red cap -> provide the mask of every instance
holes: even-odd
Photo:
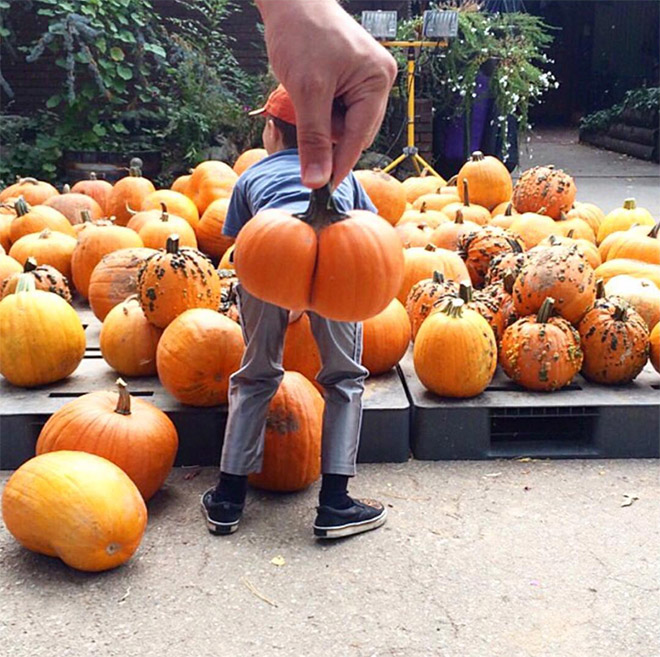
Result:
[[[290,124],[296,125],[296,119],[295,110],[291,99],[288,93],[281,84],[269,95],[266,103],[263,107],[249,112],[249,115],[254,116],[266,113],[281,120]]]

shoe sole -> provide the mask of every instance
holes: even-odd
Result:
[[[207,528],[210,533],[214,535],[228,535],[237,531],[240,520],[230,523],[222,523],[212,520],[209,516],[203,503],[203,495],[200,503],[202,512],[206,520]]]
[[[379,515],[371,519],[355,523],[349,523],[339,526],[319,526],[315,524],[313,527],[314,534],[317,538],[328,539],[336,539],[350,536],[376,529],[383,525],[386,521],[387,517],[387,509],[384,509]]]

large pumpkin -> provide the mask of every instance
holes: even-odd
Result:
[[[105,361],[120,374],[127,376],[151,376],[157,374],[156,361],[157,346],[163,330],[155,326],[147,320],[136,296],[131,296],[110,310],[103,320],[100,335],[100,350]]]
[[[66,218],[58,211],[45,205],[29,206],[21,197],[15,204],[17,215],[13,220],[10,227],[10,239],[13,244],[22,237],[29,234],[40,232],[47,228],[74,237],[76,236],[75,230]]]
[[[172,321],[161,336],[157,350],[157,371],[163,387],[174,397],[182,403],[194,406],[212,406],[227,403],[228,396],[229,376],[239,369],[244,349],[243,335],[237,323],[212,309],[195,308],[184,312]]]
[[[31,233],[23,236],[12,245],[9,254],[24,266],[29,257],[33,257],[39,264],[52,266],[68,279],[71,280],[72,274],[72,268],[71,264],[74,251],[77,245],[76,238],[49,229],[45,229],[38,233]]]
[[[104,210],[97,201],[90,196],[83,194],[74,192],[65,184],[63,193],[59,195],[53,196],[44,202],[44,205],[52,208],[58,211],[65,216],[72,225],[83,223],[82,211],[87,211],[90,215],[92,220],[99,219],[105,216]]]
[[[321,445],[322,423],[324,403],[320,394],[304,376],[297,372],[285,372],[277,392],[270,402],[266,419],[266,425],[262,472],[249,474],[248,480],[251,485],[263,489],[282,492],[291,492],[305,489],[319,478],[321,463]]]
[[[392,176],[380,170],[359,170],[354,172],[355,176],[364,189],[371,200],[376,207],[378,215],[385,219],[394,226],[406,209],[406,192],[402,183]]]
[[[38,265],[34,258],[28,257],[25,263],[23,273],[29,273],[34,279],[36,289],[57,294],[70,304],[72,301],[72,295],[66,277],[56,269],[49,265]],[[0,299],[15,293],[22,273],[16,273],[6,278],[0,285]]]
[[[35,289],[35,279],[29,274],[23,274],[15,293],[0,300],[0,373],[13,385],[24,387],[35,387],[60,380],[71,374],[78,366],[84,355],[86,344],[85,333],[78,315],[69,303],[56,294]]]
[[[491,212],[497,205],[511,199],[513,187],[510,173],[502,162],[493,156],[485,156],[481,151],[475,151],[459,171],[457,177],[458,181],[468,180],[472,203],[486,207]],[[460,198],[464,200],[464,188],[461,184],[457,186]]]
[[[219,198],[229,198],[238,177],[231,167],[225,163],[220,161],[209,160],[201,163],[193,170],[187,185],[185,193],[196,205],[201,215],[213,201]]]
[[[7,529],[27,549],[49,556],[58,557],[71,567],[85,571],[101,571],[116,567],[127,561],[138,548],[147,523],[147,509],[137,487],[121,469],[106,459],[86,452],[63,450],[37,456],[24,463],[10,478],[5,487],[2,498],[2,516]]]
[[[71,192],[85,195],[90,197],[96,201],[103,211],[104,216],[108,216],[109,201],[112,190],[112,184],[105,180],[98,179],[95,172],[90,172],[88,180],[83,180],[75,183],[71,189]]]
[[[309,309],[329,319],[340,321],[361,321],[378,313],[387,306],[400,287],[403,274],[403,250],[397,233],[385,220],[369,212],[357,210],[343,216],[336,209],[328,188],[312,191],[310,205],[306,212],[296,216],[279,209],[269,209],[259,213],[243,227],[237,237],[234,257],[236,270],[242,285],[253,296],[273,304],[293,310]]]
[[[141,305],[149,321],[157,326],[164,328],[175,318],[183,312],[192,308],[219,309],[221,300],[221,284],[220,279],[209,258],[197,250],[189,248],[179,249],[178,236],[174,234],[168,238],[165,252],[160,251],[148,258],[140,269],[138,275],[138,293]]]
[[[550,165],[535,167],[522,173],[514,188],[512,198],[516,210],[521,213],[541,213],[559,221],[562,212],[569,212],[575,199],[576,187],[573,179],[563,171]]]
[[[11,185],[0,192],[0,202],[4,202],[8,199],[13,198],[17,198],[22,196],[29,205],[40,205],[53,196],[59,195],[59,191],[49,183],[28,177],[19,179],[17,182]]]
[[[131,296],[136,294],[138,289],[137,281],[140,268],[149,257],[156,254],[157,250],[139,247],[135,248],[120,249],[104,256],[94,269],[90,278],[88,292],[90,306],[95,315],[100,321],[104,321],[110,310]]]
[[[393,299],[384,311],[363,322],[363,340],[362,365],[368,369],[371,375],[378,375],[389,371],[401,360],[409,346],[411,338],[411,323],[405,308],[398,299]]]
[[[654,226],[655,222],[651,214],[645,208],[637,207],[634,197],[625,200],[622,207],[614,209],[605,217],[601,223],[598,231],[597,240],[599,244],[611,233],[618,231],[626,231],[636,224],[643,225]]]
[[[182,193],[171,190],[162,189],[154,192],[145,197],[140,208],[135,208],[143,211],[163,209],[172,215],[182,218],[189,224],[190,228],[196,230],[199,222],[200,214],[194,202]]]
[[[227,250],[234,243],[235,238],[229,236],[223,235],[223,229],[227,211],[229,204],[229,199],[225,198],[214,200],[204,212],[197,226],[196,231],[199,249],[213,259],[217,260],[221,258]]]
[[[178,446],[178,436],[175,426],[165,413],[149,402],[130,396],[125,383],[120,378],[117,382],[118,391],[100,391],[89,393],[67,403],[50,417],[40,432],[36,447],[36,455],[62,450],[83,451],[103,457],[120,467],[134,482],[145,501],[151,498],[163,484],[173,465]]]
[[[263,148],[252,148],[241,153],[233,165],[234,172],[239,176],[252,165],[268,156],[268,152]]]
[[[429,315],[420,327],[415,340],[413,356],[415,371],[421,382],[427,389],[436,394],[447,397],[466,398],[478,395],[486,388],[492,379],[497,365],[497,347],[494,335],[486,320],[473,310],[465,308],[463,299],[448,299],[443,307]]]
[[[115,217],[116,226],[126,226],[132,216],[131,212],[140,210],[144,199],[156,190],[151,181],[143,177],[141,171],[142,161],[137,158],[132,158],[129,169],[129,175],[117,181],[114,186],[108,200],[107,211],[109,216]]]

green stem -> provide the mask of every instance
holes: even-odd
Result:
[[[547,297],[544,301],[541,307],[538,312],[537,317],[537,323],[547,323],[552,313],[554,308],[555,300],[551,297]]]
[[[442,284],[445,282],[445,278],[443,273],[439,271],[435,270],[433,273],[432,279],[435,284]]]
[[[24,273],[28,273],[36,269],[38,265],[36,260],[34,257],[30,256],[31,257],[28,257],[24,265]]]
[[[473,290],[472,286],[464,283],[460,283],[459,288],[459,298],[463,300],[465,304],[471,303],[473,299]]]
[[[18,218],[26,214],[30,211],[30,207],[25,200],[23,196],[21,196],[14,202],[14,209]]]
[[[629,210],[636,209],[636,202],[635,198],[627,198],[629,199],[625,199],[623,204],[623,208]]]
[[[173,233],[167,238],[166,245],[166,253],[171,254],[175,254],[179,252],[179,234]]]
[[[16,289],[16,293],[25,292],[31,292],[36,289],[35,280],[33,275],[29,273],[23,273],[19,275],[18,282]]]

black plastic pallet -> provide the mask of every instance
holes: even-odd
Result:
[[[488,459],[528,456],[542,458],[660,458],[660,376],[649,365],[633,383],[623,386],[603,386],[591,383],[579,375],[568,388],[552,393],[529,392],[514,384],[499,369],[490,386],[479,396],[465,400],[442,398],[426,390],[415,374],[411,349],[399,365],[412,405],[411,445],[414,458],[422,460]]]
[[[87,347],[84,359],[74,374],[61,382],[33,389],[15,388],[0,376],[0,469],[14,469],[33,456],[38,435],[49,416],[71,399],[92,391],[113,388],[118,374],[106,364],[101,355],[98,340],[100,324],[88,308],[77,307],[87,335]],[[364,396],[364,408],[358,462],[404,462],[410,456],[410,405],[402,382],[395,368],[390,373],[368,380]],[[165,391],[157,377],[126,378],[131,394],[147,399],[169,415],[179,432],[179,449],[175,465],[218,465],[228,410],[225,405],[208,408],[191,407],[181,404]]]

